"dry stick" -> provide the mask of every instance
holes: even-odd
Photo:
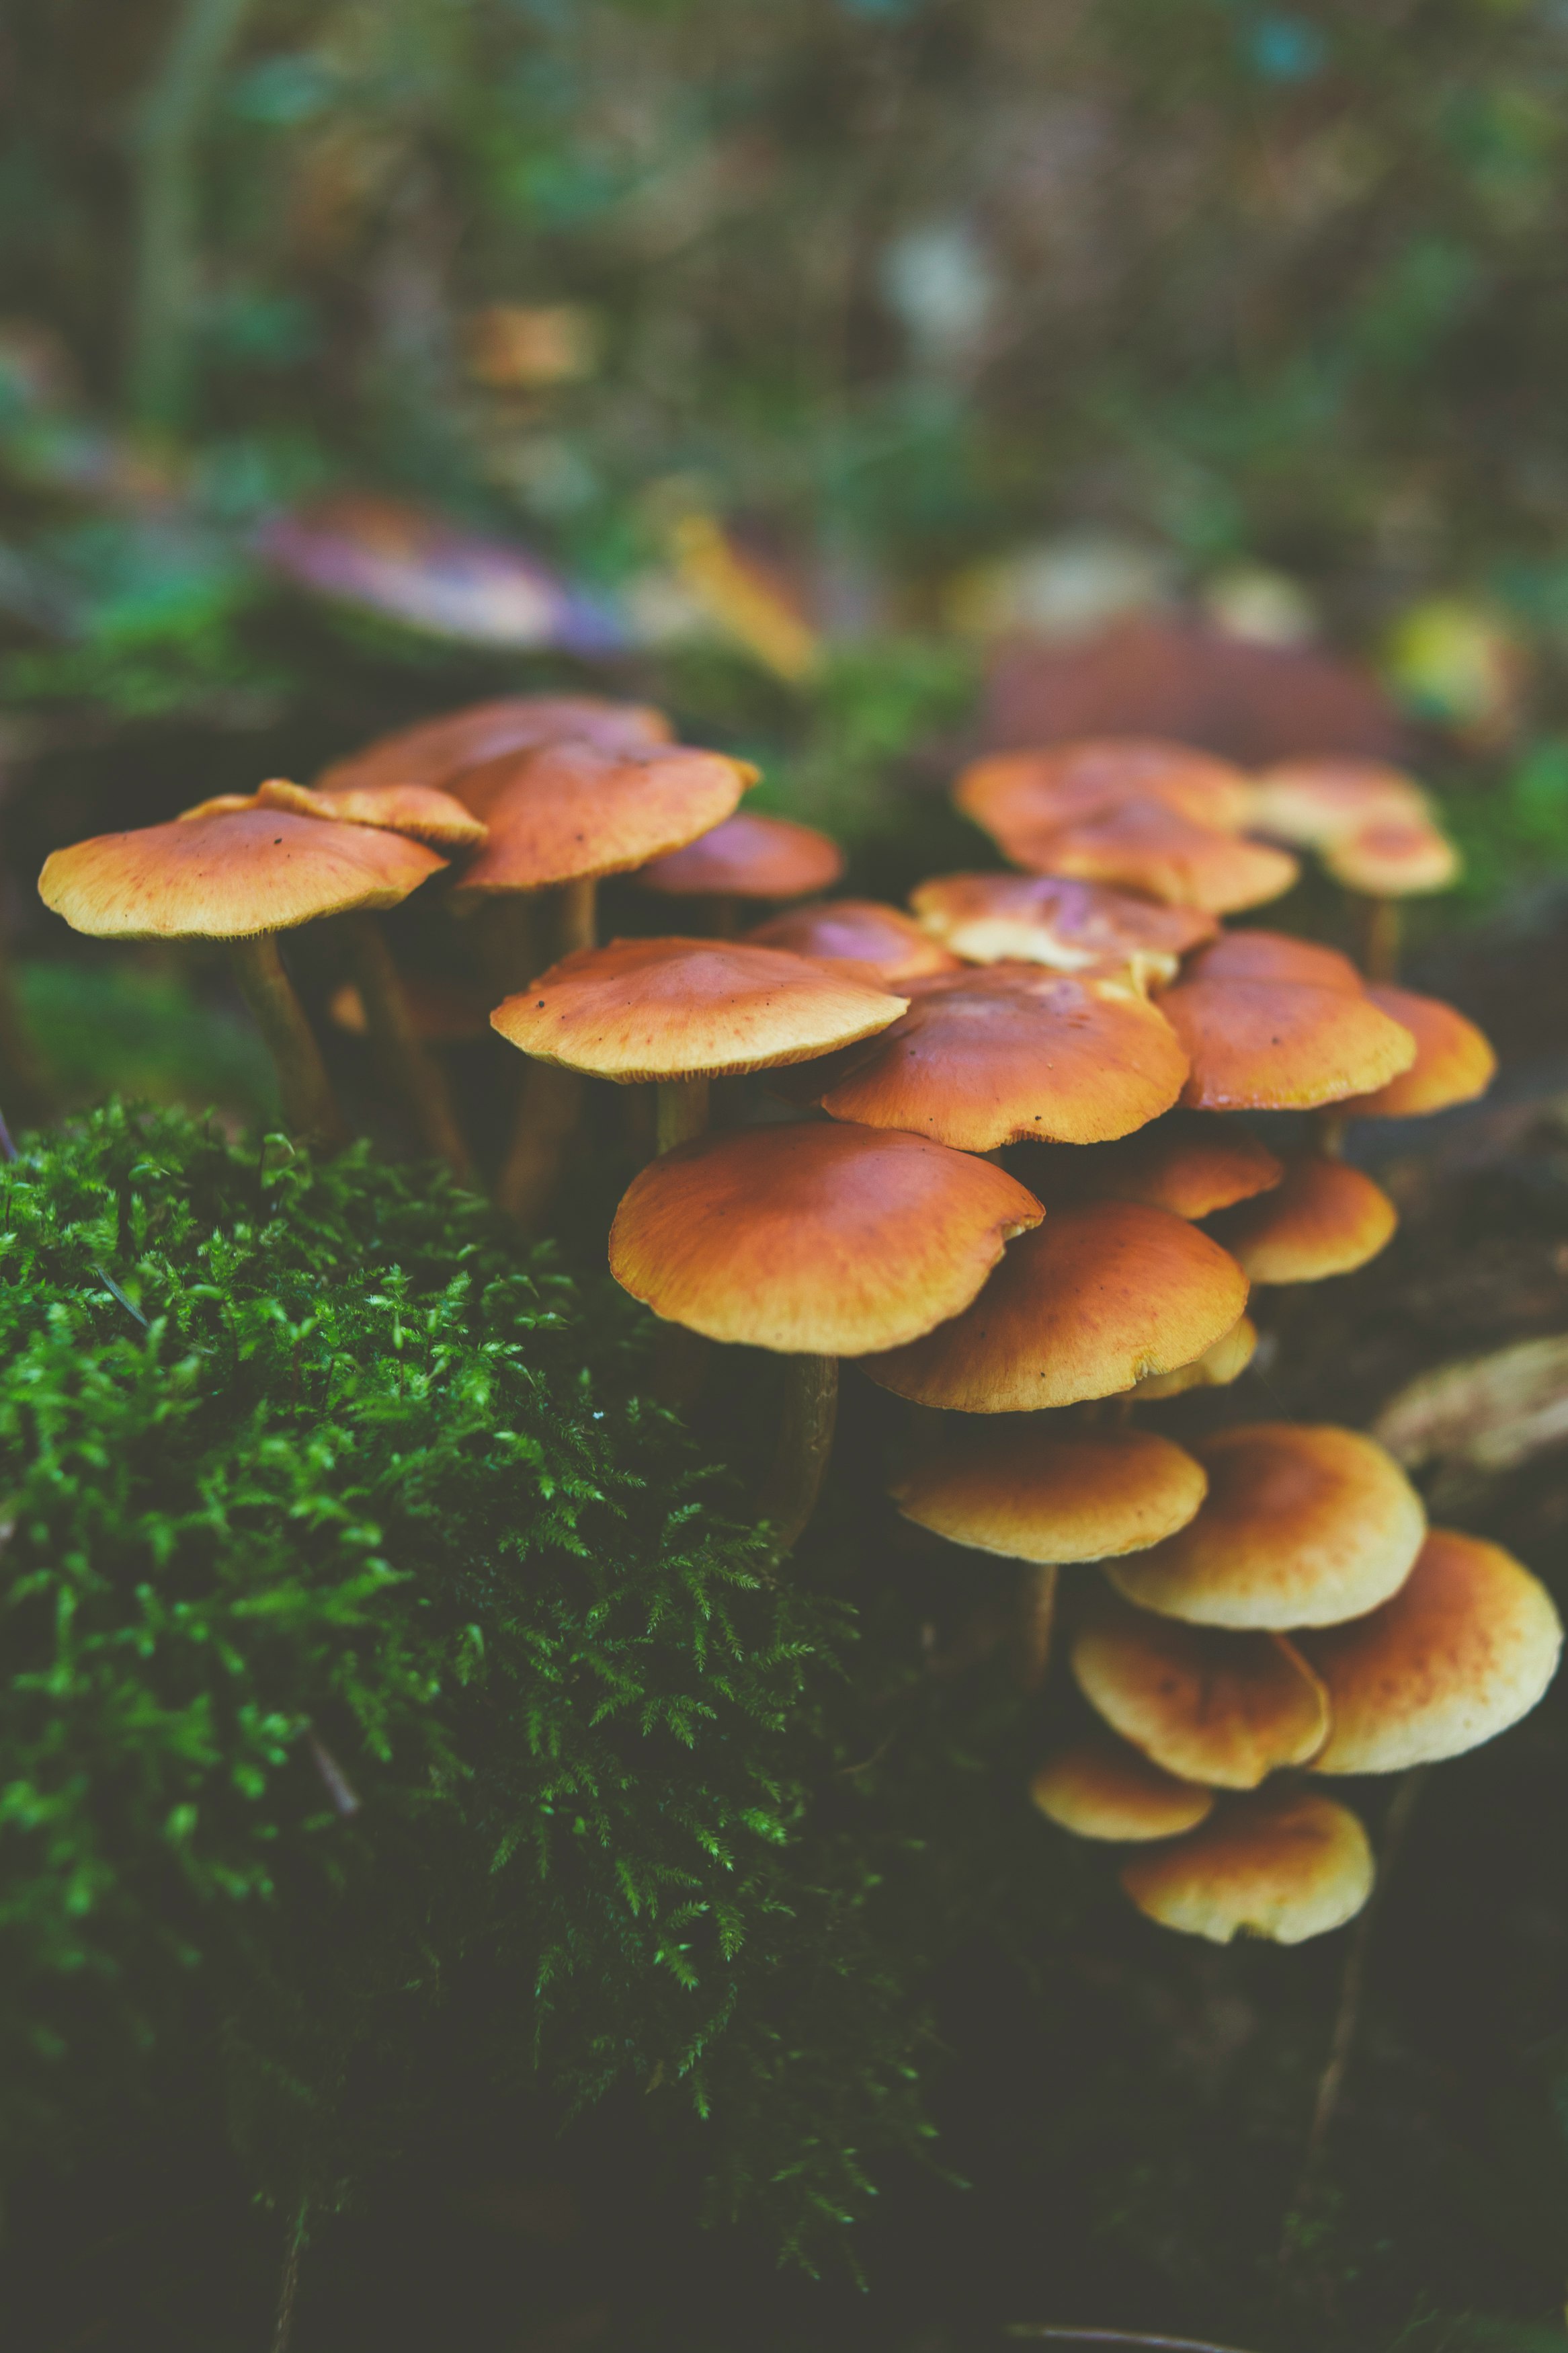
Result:
[[[273,1060],[279,1079],[283,1120],[289,1132],[319,1149],[338,1150],[348,1141],[348,1131],[334,1095],[319,1047],[283,965],[275,934],[229,942],[231,960],[237,981]]]
[[[808,1354],[786,1356],[779,1433],[773,1461],[753,1504],[756,1516],[772,1524],[775,1549],[781,1555],[792,1549],[815,1510],[831,1451],[838,1394],[838,1359]]]
[[[444,1161],[460,1181],[472,1176],[472,1159],[454,1109],[444,1071],[416,1029],[405,993],[385,935],[374,916],[363,913],[346,918],[354,971],[371,1042],[389,1082],[403,1095],[421,1146]]]

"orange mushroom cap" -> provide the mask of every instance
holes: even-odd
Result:
[[[709,830],[732,811],[757,772],[720,754],[671,745],[607,748],[580,740],[551,744],[532,752],[509,754],[465,772],[456,782],[461,799],[489,827],[488,841],[466,868],[452,900],[455,907],[470,906],[492,893],[523,892],[634,869]]]
[[[1415,1039],[1416,1054],[1413,1065],[1375,1092],[1351,1099],[1344,1106],[1354,1116],[1394,1117],[1426,1114],[1474,1099],[1486,1092],[1496,1071],[1497,1057],[1485,1035],[1455,1008],[1437,999],[1390,985],[1370,986],[1366,995]]]
[[[1167,1773],[1130,1745],[1100,1733],[1060,1750],[1043,1762],[1030,1779],[1029,1796],[1036,1808],[1058,1826],[1079,1837],[1117,1842],[1141,1842],[1166,1838],[1195,1827],[1214,1810],[1215,1792]]]
[[[331,914],[397,905],[446,862],[427,847],[395,832],[301,817],[289,811],[255,808],[97,837],[50,855],[37,884],[44,902],[77,930],[100,938],[246,937],[290,928]]]
[[[1183,1394],[1194,1388],[1229,1386],[1247,1369],[1258,1348],[1258,1334],[1249,1316],[1243,1315],[1236,1324],[1198,1358],[1168,1373],[1145,1377],[1131,1391],[1131,1398],[1142,1401],[1153,1401]]]
[[[458,799],[442,789],[417,785],[337,788],[308,788],[282,780],[270,780],[260,786],[256,799],[258,807],[291,809],[299,814],[393,830],[440,849],[471,849],[485,839],[487,828]]]
[[[1194,907],[1216,914],[1237,912],[1276,899],[1290,889],[1300,874],[1296,860],[1285,851],[1196,823],[1158,802],[1122,801],[1101,812],[1062,826],[1010,836],[1004,849],[1013,862],[1037,873],[1079,878],[1137,890],[1173,905]]]
[[[874,1033],[898,1018],[907,1002],[872,984],[784,951],[700,939],[618,940],[606,946],[574,952],[498,1008],[489,1018],[501,1037],[534,1059],[626,1083],[681,1076],[720,1076],[802,1060]]]
[[[1273,1285],[1313,1282],[1350,1271],[1366,1263],[1388,1244],[1398,1222],[1394,1202],[1367,1175],[1337,1158],[1310,1155],[1293,1161],[1277,1190],[1240,1205],[1217,1219],[1213,1229],[1256,1284]]]
[[[1136,989],[1119,981],[1054,975],[1034,965],[1014,964],[915,979],[905,984],[910,1009],[881,1039],[803,1073],[788,1091],[794,1099],[819,1102],[834,1119],[926,1134],[955,1147],[981,1152],[1029,1137],[1083,1144],[1124,1134],[1171,1107],[1186,1077],[1184,1059],[1169,1027]]]
[[[1377,1607],[1399,1589],[1419,1553],[1426,1527],[1421,1500],[1393,1457],[1365,1435],[1331,1426],[1266,1423],[1226,1429],[1193,1444],[1210,1478],[1210,1494],[1192,1523],[1161,1545],[1106,1570],[1121,1593],[1144,1609],[1194,1624],[1235,1629],[1283,1630],[1333,1624]]]
[[[359,790],[406,784],[447,788],[462,771],[489,759],[565,740],[584,740],[610,749],[633,748],[668,741],[671,731],[663,714],[651,707],[616,703],[591,696],[542,696],[503,697],[472,704],[396,731],[329,765],[315,781],[318,791]]]
[[[1368,824],[1326,848],[1322,854],[1326,870],[1345,888],[1373,897],[1387,899],[1440,892],[1450,887],[1462,871],[1457,848],[1430,822],[1387,820]]]
[[[1563,1623],[1547,1588],[1500,1546],[1452,1530],[1432,1529],[1408,1577],[1393,1598],[1370,1614],[1304,1637],[1303,1647],[1330,1691],[1335,1726],[1315,1769],[1328,1773],[1388,1772],[1452,1757],[1497,1736],[1534,1707],[1553,1678],[1562,1649]]]
[[[1247,1301],[1247,1279],[1225,1251],[1187,1222],[1140,1204],[1108,1201],[1052,1213],[1039,1231],[1011,1251],[973,1306],[930,1336],[868,1360],[863,1369],[878,1383],[920,1403],[974,1413],[1031,1411],[1120,1393],[1146,1375],[1189,1363],[1234,1325]]]
[[[1036,750],[991,754],[963,770],[953,789],[955,804],[1008,850],[1009,838],[1078,820],[1130,799],[1157,801],[1200,824],[1231,831],[1247,823],[1253,797],[1247,778],[1228,762],[1188,745],[1154,738],[1084,738]]]
[[[1222,1111],[1311,1108],[1372,1092],[1412,1065],[1416,1052],[1414,1038],[1369,997],[1333,987],[1287,980],[1237,979],[1200,971],[1163,994],[1159,1003],[1186,1050],[1192,1068],[1181,1100],[1190,1107]]]
[[[830,837],[814,828],[784,818],[742,811],[724,820],[700,838],[641,868],[635,879],[639,886],[670,895],[737,897],[775,900],[806,897],[832,887],[844,874],[845,854]]]
[[[1374,822],[1426,822],[1430,815],[1427,797],[1415,780],[1385,763],[1340,755],[1314,755],[1275,763],[1252,779],[1251,826],[1295,847],[1321,849]]]
[[[1324,944],[1292,934],[1252,926],[1226,931],[1195,955],[1187,969],[1187,977],[1247,982],[1289,982],[1336,989],[1354,997],[1365,993],[1363,976],[1350,958]]]
[[[1103,884],[1051,876],[979,873],[944,876],[922,883],[910,895],[910,903],[928,934],[965,961],[984,965],[1005,961],[1032,962],[1068,973],[1115,962],[1167,980],[1174,977],[1182,957],[1215,935],[1215,919],[1196,909],[1167,906]]]
[[[1323,1685],[1288,1641],[1276,1633],[1231,1631],[1186,1625],[1132,1608],[1104,1591],[1090,1600],[1075,1631],[1068,1654],[1074,1678],[1091,1706],[1121,1737],[1180,1778],[1228,1788],[1255,1788],[1276,1768],[1307,1763],[1320,1753],[1330,1732],[1330,1704]]]
[[[1116,1142],[1085,1147],[1046,1147],[1033,1156],[1026,1175],[1049,1208],[1074,1200],[1114,1198],[1141,1201],[1188,1219],[1203,1219],[1280,1184],[1285,1166],[1241,1124],[1212,1113],[1175,1112]]]
[[[910,917],[895,907],[863,899],[841,899],[785,910],[745,933],[747,942],[838,963],[860,963],[871,967],[882,982],[894,985],[920,976],[958,970],[958,959],[941,947]]]
[[[1360,1913],[1372,1891],[1375,1870],[1364,1827],[1350,1810],[1309,1789],[1266,1793],[1224,1803],[1194,1831],[1130,1859],[1121,1873],[1123,1888],[1140,1910],[1163,1926],[1224,1944],[1243,1934],[1292,1945],[1339,1927]]]
[[[1167,1438],[1140,1430],[1052,1432],[1033,1415],[1021,1421],[1010,1417],[944,1426],[932,1446],[923,1448],[890,1490],[903,1516],[962,1546],[1049,1565],[1101,1558],[1141,1549],[1186,1524],[1206,1493],[1206,1477],[1194,1457]]]
[[[624,1288],[659,1314],[714,1338],[789,1353],[854,1356],[909,1340],[960,1312],[973,1299],[1012,1237],[1037,1224],[1043,1213],[1033,1197],[995,1166],[909,1134],[812,1123],[705,1136],[666,1154],[640,1173],[620,1203],[609,1240],[610,1270]]]

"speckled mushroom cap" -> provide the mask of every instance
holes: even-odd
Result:
[[[437,788],[418,786],[398,786],[327,792],[308,788],[283,779],[269,779],[252,795],[221,795],[180,813],[183,821],[258,808],[279,809],[345,824],[359,824],[404,834],[438,849],[470,849],[485,839],[486,827],[452,796]]]
[[[447,787],[460,772],[495,757],[564,740],[584,740],[613,750],[668,742],[672,732],[663,714],[651,707],[612,702],[593,696],[539,696],[503,697],[472,704],[387,734],[326,767],[315,782],[318,791],[355,790],[408,785]]]
[[[1182,1039],[1192,1065],[1182,1100],[1189,1107],[1223,1111],[1312,1108],[1379,1089],[1414,1063],[1415,1039],[1362,992],[1303,980],[1241,977],[1208,965],[1209,951],[1197,960],[1194,971],[1160,997],[1160,1006]]]
[[[1349,1810],[1310,1789],[1264,1793],[1223,1803],[1197,1830],[1128,1860],[1121,1874],[1123,1888],[1140,1910],[1164,1926],[1224,1945],[1243,1935],[1294,1945],[1342,1926],[1361,1911],[1372,1892],[1375,1869],[1364,1828]]]
[[[1298,862],[1286,851],[1198,824],[1161,803],[1142,800],[1121,802],[1099,813],[1052,828],[1011,836],[1005,849],[1015,863],[1033,872],[1093,881],[1142,892],[1168,904],[1196,908],[1215,914],[1237,912],[1272,901],[1290,889],[1298,878]]]
[[[1327,847],[1322,853],[1323,866],[1345,888],[1370,896],[1388,899],[1435,892],[1449,888],[1461,872],[1461,860],[1455,846],[1432,823],[1392,821],[1371,823]]]
[[[992,754],[964,769],[953,789],[956,805],[1011,854],[1009,838],[1078,819],[1130,799],[1157,801],[1200,824],[1232,831],[1248,822],[1253,800],[1249,780],[1228,762],[1188,745],[1155,738],[1084,738],[1040,749]]]
[[[77,930],[101,938],[243,938],[294,927],[327,915],[395,906],[446,863],[434,850],[396,832],[255,807],[98,837],[50,855],[37,884],[44,902]]]
[[[573,953],[499,1007],[489,1018],[500,1034],[532,1058],[625,1083],[684,1076],[719,1076],[804,1060],[885,1028],[901,1014],[906,1001],[875,985],[784,951],[705,939],[664,938],[621,941]]]
[[[787,1089],[793,1100],[818,1101],[833,1118],[924,1134],[957,1148],[983,1152],[1026,1137],[1086,1144],[1127,1134],[1172,1106],[1185,1082],[1185,1060],[1169,1026],[1134,987],[1115,980],[1054,975],[1037,966],[1012,964],[911,980],[905,985],[910,1008],[882,1038],[800,1074]]]
[[[983,965],[1009,961],[1029,962],[1068,972],[1119,963],[1163,980],[1174,979],[1181,958],[1215,935],[1216,919],[1197,909],[1171,906],[1100,883],[1046,875],[954,874],[927,881],[910,893],[910,904],[928,934],[966,962]]]
[[[1108,1202],[1053,1212],[1037,1233],[1016,1245],[972,1307],[927,1337],[866,1361],[864,1370],[879,1384],[919,1403],[974,1414],[1031,1411],[1120,1393],[1146,1375],[1191,1362],[1234,1325],[1246,1303],[1247,1279],[1225,1251],[1187,1222],[1141,1204]]]
[[[1215,1801],[1213,1790],[1172,1776],[1126,1743],[1102,1733],[1074,1743],[1045,1759],[1029,1780],[1029,1796],[1037,1809],[1058,1826],[1083,1839],[1131,1843],[1164,1839],[1195,1827],[1212,1811]]]
[[[1189,1219],[1203,1219],[1276,1187],[1284,1176],[1284,1165],[1249,1130],[1237,1121],[1205,1113],[1174,1112],[1122,1140],[1100,1145],[1055,1148],[1032,1155],[1026,1174],[1048,1207],[1082,1199],[1119,1198],[1142,1201]]]
[[[1325,1425],[1264,1423],[1223,1429],[1193,1445],[1211,1481],[1206,1503],[1187,1527],[1150,1551],[1106,1570],[1126,1599],[1162,1614],[1205,1626],[1281,1630],[1333,1624],[1377,1607],[1397,1591],[1413,1566],[1426,1534],[1425,1514],[1418,1495],[1386,1450],[1361,1433]]]
[[[1297,847],[1321,849],[1372,823],[1427,822],[1430,814],[1427,797],[1413,778],[1386,764],[1342,755],[1320,755],[1282,761],[1265,769],[1252,779],[1252,806],[1249,822],[1255,828]]]
[[[459,797],[489,828],[489,839],[463,871],[452,904],[464,907],[498,893],[527,891],[631,870],[706,832],[732,813],[756,770],[726,755],[675,745],[614,748],[572,740],[500,757],[467,771],[455,783]]]
[[[715,1339],[789,1353],[853,1356],[914,1338],[968,1305],[1011,1238],[1036,1225],[1043,1213],[1034,1197],[994,1165],[910,1135],[809,1122],[709,1135],[668,1153],[640,1172],[620,1204],[610,1237],[610,1269],[622,1286],[656,1313]]]
[[[1535,1706],[1553,1678],[1563,1641],[1561,1619],[1547,1589],[1500,1546],[1456,1531],[1432,1529],[1407,1579],[1392,1599],[1365,1617],[1306,1636],[1303,1647],[1329,1690],[1335,1717],[1332,1736],[1316,1764],[1320,1772],[1351,1774],[1396,1771],[1457,1756],[1498,1736]]]
[[[912,918],[892,906],[864,899],[841,899],[785,910],[745,933],[746,941],[832,962],[867,965],[885,984],[959,969],[959,960],[931,939]]]
[[[1129,1394],[1136,1400],[1150,1402],[1186,1393],[1194,1388],[1228,1386],[1247,1369],[1257,1350],[1259,1334],[1249,1316],[1242,1315],[1236,1324],[1196,1360],[1166,1373],[1144,1377]]]
[[[1163,1768],[1184,1778],[1228,1788],[1255,1788],[1275,1769],[1306,1763],[1320,1753],[1331,1729],[1326,1690],[1289,1641],[1276,1634],[1192,1627],[1132,1608],[1105,1590],[1088,1602],[1075,1628],[1068,1653],[1072,1672],[1084,1697],[1112,1729]]]
[[[1365,1173],[1336,1158],[1310,1154],[1292,1162],[1277,1189],[1231,1209],[1215,1220],[1213,1230],[1243,1267],[1253,1284],[1276,1285],[1317,1281],[1348,1272],[1364,1264],[1384,1248],[1397,1228],[1397,1212],[1391,1198]]]
[[[643,867],[635,877],[637,886],[668,895],[752,898],[766,901],[805,897],[831,888],[842,877],[846,858],[837,842],[817,829],[777,817],[743,811],[724,820],[701,837]]]
[[[1394,1117],[1423,1115],[1472,1100],[1485,1092],[1497,1071],[1496,1054],[1482,1031],[1454,1008],[1437,999],[1387,984],[1368,987],[1367,997],[1415,1039],[1416,1057],[1411,1067],[1374,1092],[1351,1099],[1343,1107],[1353,1116]]]
[[[962,1546],[1049,1565],[1099,1559],[1140,1549],[1184,1525],[1196,1512],[1206,1491],[1206,1477],[1194,1457],[1166,1437],[1140,1430],[1052,1431],[1036,1415],[949,1422],[918,1454],[890,1490],[903,1516]]]

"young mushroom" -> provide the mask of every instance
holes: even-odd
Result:
[[[1162,1926],[1224,1945],[1243,1935],[1294,1945],[1342,1926],[1363,1910],[1374,1884],[1374,1864],[1364,1828],[1349,1810],[1310,1790],[1285,1789],[1227,1800],[1195,1830],[1130,1858],[1121,1873],[1123,1888],[1138,1908]]]
[[[589,696],[543,695],[499,698],[470,705],[388,733],[328,766],[315,781],[318,792],[419,786],[447,789],[462,772],[489,759],[564,740],[584,740],[614,750],[668,742],[671,731],[663,714],[651,707],[617,703]]]
[[[1012,856],[1011,841],[1135,800],[1159,803],[1197,824],[1225,831],[1238,830],[1249,821],[1254,797],[1248,778],[1230,763],[1184,744],[1152,738],[1082,738],[1040,749],[990,754],[963,770],[953,789],[954,803]]]
[[[1206,1351],[1188,1364],[1164,1373],[1145,1376],[1126,1394],[1132,1403],[1152,1402],[1181,1395],[1197,1388],[1227,1386],[1238,1379],[1248,1367],[1257,1350],[1259,1335],[1250,1317],[1245,1314]]]
[[[1408,895],[1447,889],[1459,871],[1458,854],[1436,824],[1428,798],[1413,778],[1381,763],[1320,756],[1279,764],[1256,778],[1253,823],[1258,830],[1298,846],[1316,849],[1333,878],[1367,902],[1365,962],[1370,978],[1392,980],[1399,954],[1399,901]]]
[[[683,847],[653,860],[635,873],[637,886],[662,895],[704,902],[710,910],[714,930],[723,936],[734,933],[742,902],[783,902],[813,896],[832,887],[844,875],[845,855],[832,838],[812,828],[775,817],[742,810]]]
[[[853,898],[821,902],[779,913],[743,934],[748,944],[774,947],[826,961],[866,965],[882,983],[895,986],[908,979],[959,969],[959,959],[936,944],[913,919],[898,909],[874,901]]]
[[[1195,1458],[1169,1439],[1145,1430],[1049,1430],[1033,1416],[946,1420],[929,1440],[924,1432],[890,1491],[902,1516],[961,1546],[1047,1566],[1098,1560],[1142,1549],[1178,1530],[1194,1515],[1206,1493],[1207,1479]]]
[[[1496,1072],[1497,1058],[1488,1039],[1478,1027],[1444,1001],[1389,985],[1373,985],[1365,991],[1368,998],[1415,1038],[1416,1051],[1414,1064],[1376,1091],[1345,1101],[1340,1108],[1350,1117],[1403,1117],[1424,1115],[1474,1100],[1485,1092]]]
[[[1216,935],[1217,919],[1194,908],[1169,906],[1104,884],[1048,875],[963,873],[931,879],[910,893],[910,906],[930,936],[964,962],[984,965],[1013,961],[1039,964],[1066,973],[1121,964],[1143,977],[1174,980],[1182,958]]]
[[[1131,1746],[1100,1731],[1054,1753],[1037,1767],[1029,1783],[1030,1800],[1047,1819],[1074,1836],[1110,1842],[1136,1843],[1166,1839],[1195,1827],[1214,1810],[1215,1791],[1168,1773]]]
[[[1235,934],[1199,953],[1177,985],[1160,996],[1160,1008],[1184,1043],[1191,1065],[1182,1101],[1189,1107],[1220,1111],[1314,1108],[1374,1092],[1413,1064],[1417,1048],[1412,1035],[1363,993],[1352,968],[1346,965],[1354,986],[1342,985],[1335,976],[1344,960],[1300,942],[1282,942],[1266,934],[1256,949],[1242,946],[1251,934]]]
[[[1277,899],[1291,888],[1299,877],[1298,861],[1287,852],[1194,822],[1160,801],[1128,800],[1071,822],[1008,837],[1006,853],[1016,864],[1039,874],[1081,879],[1138,891],[1173,906],[1192,907],[1217,915],[1242,911]]]
[[[1243,1267],[1254,1285],[1286,1285],[1313,1282],[1349,1272],[1372,1261],[1391,1240],[1398,1221],[1394,1204],[1372,1178],[1336,1157],[1307,1154],[1290,1164],[1278,1187],[1215,1217],[1211,1230]]]

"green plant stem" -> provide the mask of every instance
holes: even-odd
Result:
[[[445,1161],[457,1177],[466,1181],[472,1174],[472,1162],[440,1063],[418,1035],[385,934],[374,915],[363,913],[345,918],[355,976],[363,1007],[368,1034],[384,1079],[402,1096],[423,1149]]]
[[[656,1083],[656,1154],[660,1155],[704,1133],[709,1125],[710,1082],[706,1077],[668,1079]]]
[[[816,1504],[831,1451],[838,1395],[838,1365],[836,1357],[800,1354],[786,1357],[779,1432],[773,1461],[755,1501],[756,1516],[772,1524],[775,1546],[781,1555],[791,1550],[806,1525]]]
[[[130,408],[138,426],[158,431],[175,431],[185,420],[190,396],[192,322],[196,291],[199,209],[195,184],[196,152],[202,124],[225,58],[252,0],[184,0],[154,79],[142,101],[136,135],[137,232],[132,277],[130,340]]]
[[[275,934],[229,942],[231,960],[237,981],[273,1060],[279,1081],[283,1121],[287,1130],[316,1149],[334,1151],[345,1145],[348,1133],[316,1040],[283,965]]]

